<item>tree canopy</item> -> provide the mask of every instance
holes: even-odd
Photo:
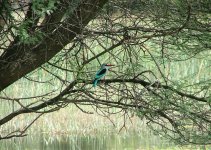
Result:
[[[11,120],[21,114],[32,113],[38,113],[38,117],[22,130],[17,130],[1,135],[1,139],[24,136],[26,131],[42,114],[49,113],[70,105],[75,105],[84,112],[83,105],[91,105],[95,111],[108,115],[112,113],[121,113],[128,116],[136,115],[141,119],[146,120],[148,126],[156,133],[181,143],[206,144],[211,144],[211,113],[210,108],[211,94],[211,55],[210,51],[211,31],[211,2],[207,0],[196,1],[192,0],[112,0],[45,0],[23,1],[0,1],[0,39],[0,98],[3,103],[11,103],[15,107],[1,115],[0,126],[4,127]],[[99,67],[102,63],[111,63],[116,66],[106,75],[106,79],[95,88],[91,87],[94,76]],[[30,93],[24,96],[14,97],[9,89],[20,83],[21,90],[30,90],[24,87],[36,86],[41,88],[45,85],[48,89],[38,93]]]

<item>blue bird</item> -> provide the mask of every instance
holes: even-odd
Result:
[[[103,78],[111,67],[111,66],[115,66],[114,65],[108,64],[102,64],[100,69],[96,72],[95,77],[95,79],[93,81],[93,87],[96,87],[99,80]]]

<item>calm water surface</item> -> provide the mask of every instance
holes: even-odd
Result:
[[[173,144],[166,141],[160,139],[159,137],[153,136],[144,135],[139,133],[133,132],[129,132],[131,133],[108,133],[97,135],[91,135],[87,136],[83,135],[78,136],[70,135],[58,135],[50,136],[49,134],[29,135],[27,137],[1,141],[0,148],[0,150],[137,150],[150,149],[148,150],[155,149],[167,149],[170,147],[175,147]]]

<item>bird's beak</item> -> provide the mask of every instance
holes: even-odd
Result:
[[[116,65],[108,64],[105,66],[114,66]]]
[[[116,65],[108,64],[105,66],[110,66],[109,70],[112,70],[113,67],[111,67]]]

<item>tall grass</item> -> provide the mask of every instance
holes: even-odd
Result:
[[[105,130],[108,128],[112,127],[112,123],[96,114],[92,115],[88,115],[80,112],[77,108],[70,104],[68,107],[60,110],[60,111],[49,114],[44,115],[41,119],[36,122],[36,125],[32,126],[31,130],[41,130],[44,132],[61,133],[65,132],[72,133],[91,133],[97,130]],[[211,58],[203,56],[207,54],[202,52],[201,57],[203,58],[193,58],[186,61],[182,61],[170,62],[162,64],[162,60],[157,59],[160,64],[161,69],[170,80],[179,84],[183,84],[185,82],[191,84],[195,84],[202,83],[206,81],[210,81],[211,73]],[[8,88],[1,93],[1,96],[8,96],[12,98],[18,98],[35,96],[44,94],[49,91],[58,90],[52,96],[57,94],[59,92],[59,88],[62,84],[60,81],[53,78],[55,80],[51,80],[51,76],[44,70],[40,69],[29,76],[31,79],[38,81],[49,81],[51,82],[41,83],[31,82],[23,78],[18,81]],[[29,114],[27,115],[21,115],[14,119],[9,123],[8,127],[1,127],[1,131],[5,130],[5,128],[11,131],[13,127],[23,126],[25,123],[29,123],[36,115]],[[1,108],[0,110],[1,114],[1,118],[8,114],[8,113],[21,107],[17,105],[14,105],[12,101],[1,100]],[[141,64],[142,68],[136,71],[147,70],[153,70],[157,72],[155,64],[151,61],[149,61],[149,55],[143,55],[142,62],[146,62]],[[117,130],[120,129],[123,123],[120,116],[117,115],[112,117]],[[129,64],[124,67],[116,65],[118,66],[114,70],[116,73],[126,71]],[[136,117],[135,122],[137,123],[132,127],[129,122],[128,127],[137,129],[141,123]],[[58,70],[53,70],[61,77],[65,79],[66,77],[65,73]],[[89,68],[92,68],[91,71],[97,70],[98,63],[94,63],[90,64]],[[32,99],[27,99],[22,101],[25,105],[31,103]],[[108,61],[109,55],[108,53],[102,58],[106,59],[103,61]],[[84,109],[90,109],[88,106]],[[69,79],[74,78],[70,76]],[[88,77],[92,79],[92,76]],[[189,90],[191,90],[191,86]],[[58,130],[63,129],[60,131]]]
[[[37,121],[33,125],[28,132],[29,134],[39,133],[48,134],[54,137],[65,135],[89,136],[116,134],[124,132],[129,133],[133,131],[144,137],[148,137],[153,136],[146,126],[145,121],[141,121],[137,116],[126,120],[126,125],[123,129],[124,121],[122,115],[116,115],[110,116],[110,121],[108,118],[102,117],[95,113],[93,114],[87,114],[83,113],[72,104],[67,107],[59,110],[59,111],[44,115]],[[180,86],[186,90],[192,91],[193,86],[188,87],[188,84],[191,85],[195,84],[197,89],[197,84],[210,84],[211,80],[211,63],[210,52],[204,52],[194,58],[192,58],[185,61],[164,61],[162,57],[157,57],[156,59],[161,70],[169,80],[176,83],[175,85],[180,88]],[[2,92],[1,96],[13,98],[17,98],[30,97],[42,95],[51,91],[55,91],[48,97],[53,97],[64,87],[61,81],[53,77],[46,71],[42,69],[38,69],[27,77],[37,81],[44,82],[46,83],[31,82],[24,78],[21,79]],[[126,59],[124,60],[125,53],[121,53],[123,47],[119,47],[112,51],[113,55],[117,56],[121,60],[117,60],[109,53],[108,53],[98,58],[102,62],[109,62],[114,63],[117,67],[113,70],[117,74],[131,74],[131,62]],[[149,55],[140,50],[137,50],[135,55],[139,57],[139,59],[135,59],[134,64],[137,73],[146,70],[151,70],[156,74],[158,79],[161,79],[161,75],[158,70],[156,65],[152,60]],[[25,115],[20,115],[12,120],[7,125],[1,126],[0,131],[2,133],[7,133],[16,129],[23,129],[28,124],[38,115],[36,114],[23,114]],[[1,100],[0,118],[2,118],[9,113],[21,107],[11,101]],[[81,73],[83,78],[84,77],[91,80],[99,66],[97,60],[94,60],[84,68],[83,72],[89,71],[88,75]],[[75,77],[74,73],[69,73],[63,72],[58,69],[46,67],[60,77],[68,81],[72,81]],[[96,54],[102,52],[101,48],[94,43],[90,47]],[[159,56],[159,52],[155,48],[151,47],[149,42],[149,46],[155,56]],[[37,99],[26,99],[21,101],[26,105]],[[78,70],[77,66],[72,65],[71,69],[77,72]],[[111,41],[107,41],[104,46],[107,47],[111,46]],[[92,108],[88,106],[82,108],[94,112]],[[90,52],[88,53],[89,57],[95,56]],[[115,78],[115,74],[110,73],[109,75]],[[75,61],[74,58],[69,65]],[[60,58],[59,54],[55,59]],[[152,80],[156,80],[152,76]],[[182,86],[185,82],[186,86]],[[158,136],[155,140],[159,139]]]

